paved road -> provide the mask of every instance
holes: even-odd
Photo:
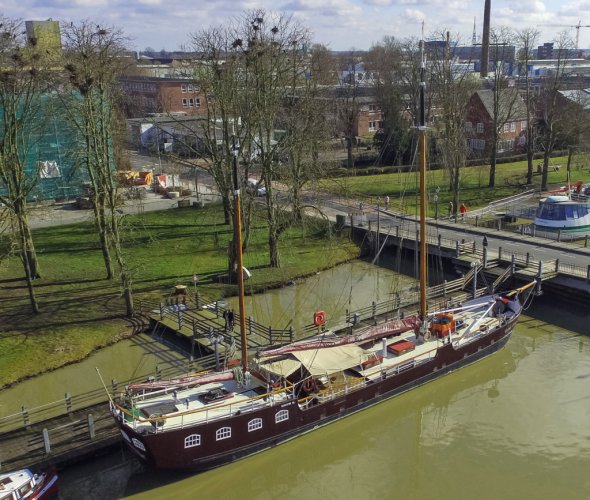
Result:
[[[474,226],[469,224],[443,219],[429,221],[429,234],[440,234],[443,238],[481,242],[486,234],[490,250],[497,250],[500,246],[505,252],[523,255],[528,252],[535,260],[551,261],[558,258],[563,263],[581,266],[590,265],[590,249],[562,242],[524,235],[512,232]],[[79,210],[73,202],[64,204],[36,208],[32,208],[30,220],[32,228],[46,227],[84,221],[93,221],[93,210]],[[171,199],[149,191],[140,199],[129,199],[119,210],[122,215],[126,214],[169,209],[178,207],[178,199]],[[319,205],[323,213],[334,222],[337,215],[360,214],[358,201],[348,200],[334,200],[325,195],[313,196],[308,200],[310,204]],[[154,157],[134,153],[130,153],[133,169],[152,168],[156,171],[171,172],[179,171],[178,164]],[[206,172],[200,169],[197,187],[199,196],[188,197],[191,203],[198,200],[209,203],[216,199],[212,180]],[[415,220],[410,217],[401,217],[394,212],[381,210],[380,215],[381,226],[405,224],[406,227],[415,226]],[[188,171],[180,176],[183,187],[194,190],[195,186],[194,173]],[[376,206],[365,205],[363,211],[365,224],[370,220],[376,225]]]

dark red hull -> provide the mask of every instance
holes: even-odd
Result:
[[[281,443],[374,405],[483,358],[501,349],[507,342],[518,318],[518,314],[497,331],[456,349],[450,343],[441,347],[433,359],[416,365],[412,361],[393,374],[389,374],[383,379],[351,390],[345,394],[329,401],[302,409],[295,398],[277,405],[190,427],[153,434],[139,434],[117,421],[126,443],[140,458],[158,468],[167,469],[207,470],[275,446]],[[199,434],[200,445],[185,448],[185,437]],[[221,428],[231,428],[231,437],[216,441],[216,432]],[[255,431],[248,431],[248,423],[254,419],[261,419],[263,425]],[[282,410],[288,410],[287,420],[276,422],[276,413]]]
[[[56,498],[58,493],[58,477],[56,469],[50,469],[42,475],[38,483],[32,493],[26,498],[32,500],[46,500]]]

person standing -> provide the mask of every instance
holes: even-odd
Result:
[[[482,243],[484,248],[487,248],[488,244],[488,240],[486,235],[483,236],[483,241]]]
[[[448,208],[448,215],[449,219],[451,219],[453,215],[453,210],[454,206],[453,201],[449,201]]]
[[[461,219],[464,220],[466,212],[467,212],[467,208],[465,204],[463,203],[461,203],[460,208]]]
[[[388,210],[389,206],[389,202],[390,200],[389,196],[386,195],[384,199],[384,202],[385,210]]]

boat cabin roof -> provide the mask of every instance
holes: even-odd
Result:
[[[27,469],[23,469],[18,471],[2,474],[0,474],[0,499],[12,499],[12,493],[20,490],[21,494],[24,494],[30,490],[34,485],[33,481],[34,477],[33,473]]]

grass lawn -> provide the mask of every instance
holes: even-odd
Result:
[[[415,172],[399,173],[341,178],[324,180],[321,185],[324,189],[343,196],[357,197],[375,205],[380,197],[382,202],[385,195],[390,196],[390,208],[412,214],[416,213],[417,205],[418,180]],[[461,170],[459,203],[464,203],[471,209],[485,206],[493,201],[515,195],[532,188],[540,192],[541,174],[533,175],[533,186],[526,186],[527,161],[518,162],[498,164],[496,168],[496,180],[494,188],[488,188],[489,174],[489,165],[466,167]],[[435,205],[433,199],[436,187],[440,187],[438,200],[439,214],[446,215],[448,203],[452,198],[449,188],[449,176],[445,169],[427,171],[428,215],[432,217],[435,213]],[[590,159],[585,155],[579,155],[573,158],[571,182],[581,181],[590,183]],[[567,184],[567,175],[566,171],[567,157],[551,158],[551,165],[561,165],[559,170],[550,169],[548,175],[548,184],[555,187]],[[535,169],[540,160],[534,160]]]
[[[104,280],[104,265],[92,224],[84,223],[35,230],[34,239],[38,253],[42,278],[34,283],[42,313],[38,315],[31,314],[21,261],[13,256],[0,262],[0,315],[3,320],[0,326],[0,387],[41,372],[76,361],[88,355],[97,348],[115,342],[132,332],[131,322],[124,318],[124,305],[119,284]],[[223,224],[223,215],[219,206],[209,206],[204,209],[185,208],[125,216],[125,252],[132,271],[136,301],[146,299],[158,302],[172,291],[175,284],[192,285],[192,274],[198,274],[200,293],[213,299],[235,294],[235,287],[215,282],[212,278],[226,272],[228,247],[232,234],[232,228]],[[280,269],[268,269],[267,228],[262,218],[255,219],[248,250],[244,256],[244,264],[253,274],[247,283],[248,291],[253,292],[333,266],[358,256],[359,249],[345,237],[326,236],[326,228],[316,221],[306,221],[303,226],[289,230],[282,238]]]

